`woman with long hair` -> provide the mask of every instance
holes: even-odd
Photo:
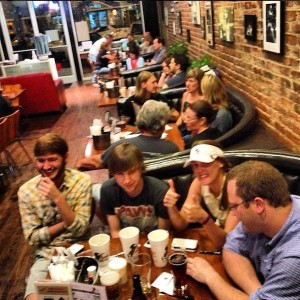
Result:
[[[135,93],[127,99],[119,110],[119,114],[127,117],[127,123],[131,125],[135,125],[136,115],[141,107],[146,101],[150,99],[167,102],[164,97],[157,94],[158,85],[157,78],[150,72],[146,71],[142,71],[138,76],[136,80]]]
[[[209,75],[205,75],[201,81],[201,89],[203,94],[206,101],[212,105],[213,109],[217,112],[216,117],[211,126],[218,129],[222,133],[224,133],[230,129],[231,129],[233,124],[232,115],[229,109],[228,97],[223,83],[220,78],[211,74],[207,74]]]

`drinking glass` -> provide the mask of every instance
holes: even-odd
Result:
[[[168,260],[168,261],[171,266],[175,281],[174,290],[175,294],[178,295],[185,295],[187,291],[189,288],[187,284],[186,267],[187,269],[187,256],[185,252],[181,251],[177,251],[169,255]]]
[[[145,295],[149,294],[151,290],[150,277],[151,279],[151,258],[149,254],[145,253],[140,253],[137,257],[134,262],[131,263],[132,267],[132,274],[136,273],[140,275],[140,278],[142,290]]]

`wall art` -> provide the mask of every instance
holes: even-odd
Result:
[[[263,1],[263,48],[264,50],[280,54],[283,54],[284,42],[283,43],[284,37],[284,1]]]
[[[181,16],[181,12],[177,12],[176,15],[176,33],[178,34],[182,34],[182,25]]]
[[[201,20],[200,7],[200,1],[192,1],[191,9],[192,13],[192,23],[198,25],[200,25]]]
[[[233,20],[234,22],[233,13],[233,8],[221,8],[219,14],[219,36],[222,41],[231,42],[235,41],[234,40],[234,33]]]
[[[211,1],[205,1],[205,15],[206,19],[205,30],[207,42],[209,46],[214,46],[214,37],[213,18],[213,2]]]
[[[244,15],[244,30],[245,38],[248,40],[252,41],[256,41],[257,39],[257,16],[255,15]]]

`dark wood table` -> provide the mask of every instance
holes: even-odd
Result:
[[[198,228],[196,229],[189,229],[181,233],[176,233],[170,232],[169,241],[168,254],[172,253],[171,246],[172,239],[175,237],[198,239],[198,246],[196,252],[186,252],[189,257],[195,257],[197,256],[202,257],[207,260],[220,275],[228,282],[230,281],[222,264],[222,255],[208,255],[198,253],[201,250],[205,250],[212,251],[216,249],[212,242],[208,237],[204,229],[202,228]],[[207,286],[196,281],[192,278],[188,276],[187,282],[190,287],[190,294],[194,296],[195,299],[200,300],[207,300],[216,299],[207,287]],[[129,263],[127,266],[128,281],[121,288],[120,299],[125,300],[130,299],[132,292],[132,273],[131,266]],[[159,268],[154,266],[152,261],[151,272],[151,283],[163,272],[170,272],[171,270],[169,263],[166,267]],[[121,242],[118,237],[110,240],[110,256],[122,252]],[[148,240],[146,234],[140,234],[140,243],[141,247],[139,249],[140,252],[148,253],[151,257],[151,249],[144,247],[144,243]],[[148,297],[148,299],[173,299],[167,295],[158,295],[158,291],[154,288],[152,288],[152,293]],[[85,246],[85,252],[81,253],[85,256],[92,255],[88,245],[88,242],[81,243]]]

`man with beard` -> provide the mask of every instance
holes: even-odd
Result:
[[[227,175],[227,192],[230,209],[240,222],[228,235],[222,253],[225,268],[235,284],[235,287],[224,281],[209,263],[201,258],[188,258],[187,273],[198,281],[206,284],[217,298],[222,300],[241,299],[257,300],[262,299],[277,299],[294,300],[299,299],[300,291],[300,256],[299,252],[300,230],[300,197],[289,193],[287,182],[284,177],[278,170],[268,163],[254,160],[245,162],[232,168]]]
[[[102,213],[106,215],[111,236],[113,238],[118,238],[120,229],[130,226],[134,226],[139,228],[141,232],[147,233],[158,228],[169,230],[170,226],[167,209],[163,206],[163,199],[168,187],[166,183],[156,178],[142,175],[145,169],[142,152],[135,145],[128,143],[124,143],[115,147],[112,151],[109,158],[109,173],[114,177],[104,182],[101,188],[100,204]]]
[[[54,133],[48,133],[38,139],[34,147],[35,163],[37,169],[40,174],[27,182],[21,186],[18,192],[19,206],[23,231],[25,238],[36,250],[36,259],[31,269],[24,297],[28,300],[34,299],[38,299],[34,284],[35,281],[46,277],[50,260],[54,253],[55,247],[70,244],[87,238],[89,234],[89,223],[91,215],[92,198],[91,197],[91,181],[89,176],[76,170],[66,168],[66,164],[68,156],[68,146],[65,140]]]

